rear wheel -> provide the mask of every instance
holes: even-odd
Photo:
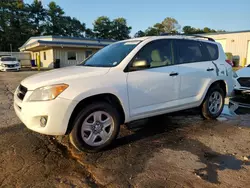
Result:
[[[96,152],[101,150],[111,144],[113,140],[117,138],[118,132],[119,134],[120,122],[119,115],[116,109],[112,107],[109,103],[102,102],[100,103],[95,103],[88,106],[81,111],[77,117],[75,121],[73,130],[70,134],[70,141],[78,150],[90,152]]]
[[[224,105],[225,98],[225,94],[223,90],[217,85],[216,85],[212,87],[211,87],[208,92],[204,101],[201,107],[201,114],[203,118],[208,119],[216,119],[222,112]]]

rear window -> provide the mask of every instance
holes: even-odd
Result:
[[[3,57],[2,56],[1,61],[16,61],[16,58],[14,57]]]
[[[217,60],[218,58],[218,54],[219,54],[218,50],[218,46],[215,44],[204,42],[203,43],[205,47],[208,51],[209,57],[210,59],[208,60]]]
[[[177,63],[190,63],[204,61],[204,56],[202,52],[202,50],[201,43],[196,41],[188,40],[176,40],[176,46],[178,50],[178,54],[179,62]]]

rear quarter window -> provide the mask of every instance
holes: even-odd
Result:
[[[203,52],[201,43],[196,41],[191,40],[179,39],[175,41],[177,42],[175,43],[178,51],[178,63],[182,64],[183,63],[191,63],[205,61],[206,58],[204,53]]]
[[[207,50],[208,51],[209,59],[209,60],[213,61],[211,60],[217,60],[219,55],[219,53],[218,46],[215,44],[210,43],[206,42],[203,42],[203,44]]]

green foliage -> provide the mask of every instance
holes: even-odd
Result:
[[[205,27],[202,29],[196,28],[189,26],[184,26],[183,29],[182,29],[185,34],[200,34],[209,33],[213,33],[217,32],[216,30],[208,28],[209,27]]]
[[[106,16],[103,16],[99,17],[94,21],[93,26],[93,30],[95,34],[95,35],[97,38],[110,39],[112,38],[111,34],[112,30],[112,24],[111,20],[107,17]]]
[[[173,18],[169,17],[165,18],[159,25],[159,23],[155,25],[157,29],[158,28],[160,29],[158,30],[162,33],[177,33],[178,31],[179,28],[180,30],[180,26],[177,20]]]
[[[111,36],[112,36],[111,38],[115,40],[122,40],[130,38],[129,34],[130,34],[132,27],[127,26],[127,22],[125,18],[117,18],[112,21]]]
[[[154,27],[149,27],[149,28],[145,30],[145,36],[156,36],[160,34],[160,33],[159,29],[158,29]]]
[[[134,37],[137,38],[138,37],[142,37],[146,36],[146,33],[140,30],[136,33],[135,33]]]
[[[0,1],[0,51],[9,51],[10,49],[10,44],[12,44],[13,48],[13,50],[15,50],[23,44],[23,41],[28,39],[31,33],[31,31],[29,28],[29,15],[27,7],[22,1],[18,0],[11,0],[7,1]]]
[[[30,5],[26,5],[29,12],[29,20],[30,26],[32,30],[32,34],[35,36],[37,36],[41,35],[44,31],[44,27],[45,21],[47,18],[47,13],[41,2],[42,1],[34,0],[34,2]]]
[[[149,27],[144,31],[138,31],[135,35],[135,37],[144,36],[156,36],[161,34],[162,33],[178,33],[178,31],[180,28],[180,26],[177,20],[173,18],[169,17],[167,17],[160,23],[156,23],[153,27]]]
[[[78,19],[66,16],[62,8],[54,2],[50,2],[47,9],[44,8],[41,1],[35,0],[30,4],[26,4],[21,0],[1,0],[0,3],[0,51],[10,51],[10,46],[11,44],[14,51],[18,51],[18,48],[27,40],[32,36],[47,35],[57,35],[66,36],[83,37],[86,35],[90,36],[91,30],[86,28],[85,23],[81,23]]]
[[[95,37],[98,38],[107,39],[122,40],[130,38],[129,36],[131,29],[131,27],[127,26],[127,22],[125,18],[117,18],[111,21],[108,17],[104,16],[101,16],[96,19],[93,24],[93,29]]]

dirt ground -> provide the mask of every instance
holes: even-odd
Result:
[[[13,92],[22,79],[37,72],[12,72],[0,73],[0,116],[1,120],[0,125],[0,187],[177,187],[250,187],[250,115],[243,115],[233,116],[226,114],[222,115],[217,121],[204,121],[195,113],[190,111],[157,117],[131,124],[132,128],[128,129],[123,125],[119,137],[113,145],[105,151],[94,154],[83,153],[75,150],[69,143],[67,136],[54,138],[29,131],[16,117],[13,108]]]

